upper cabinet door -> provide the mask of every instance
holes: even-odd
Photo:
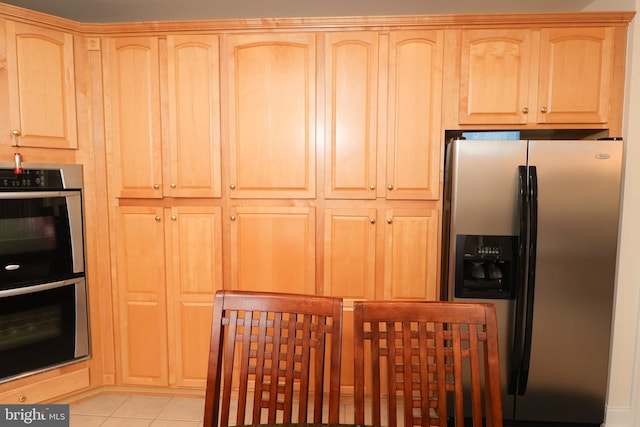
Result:
[[[165,165],[165,184],[164,195],[175,197],[220,197],[221,193],[219,66],[219,45],[217,36],[205,35],[167,36],[168,62],[169,157],[171,165]]]
[[[530,106],[528,93],[530,79],[531,31],[526,29],[502,30],[462,30],[460,91],[459,106],[459,124],[527,124]]]
[[[227,41],[226,54],[228,129],[230,164],[230,196],[236,198],[315,198],[316,104],[316,67],[315,63],[316,51],[315,35],[307,33],[270,33],[261,34],[229,35]]]
[[[116,197],[162,198],[162,164],[160,96],[159,57],[158,39],[154,37],[126,37],[106,39],[105,78],[105,111],[107,127],[110,131],[108,135],[112,149],[112,169]]]
[[[71,34],[11,21],[6,21],[7,53],[6,63],[9,80],[8,90],[10,110],[10,128],[20,134],[18,144],[22,146],[53,148],[78,148],[73,39]],[[8,140],[9,134],[2,137]]]
[[[615,30],[611,27],[574,27],[570,28],[549,28],[538,30],[520,29],[462,30],[460,69],[459,124],[512,125],[565,124],[570,125],[588,124],[604,127],[609,121],[610,88],[613,84],[613,70]]]
[[[614,28],[587,27],[585,28],[558,28],[541,30],[540,61],[539,96],[537,119],[537,123],[607,123],[609,119],[608,115],[614,52]]]
[[[437,200],[439,196],[439,189],[441,137],[441,119],[443,56],[443,32],[438,30],[432,31],[401,31],[391,32],[389,36],[388,77],[387,170],[386,199],[428,199]]]
[[[325,46],[325,103],[326,107],[325,120],[325,194],[327,198],[358,199],[375,199],[376,193],[377,101],[378,79],[378,32],[354,32],[342,33],[326,33]]]

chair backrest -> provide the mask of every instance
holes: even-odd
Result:
[[[339,423],[340,378],[342,333],[342,299],[320,296],[260,292],[220,291],[215,294],[205,405],[204,426],[226,427],[230,425],[289,423],[296,422]],[[323,406],[328,398],[328,419],[323,420]],[[328,381],[328,396],[324,389]]]
[[[493,304],[445,302],[364,301],[354,303],[355,423],[382,426],[448,426],[448,419],[455,419],[455,427],[463,427],[465,416],[472,419],[474,427],[482,427],[484,417],[488,426],[502,427],[502,408],[496,313]],[[371,407],[370,418],[365,420],[365,406]],[[365,387],[372,400],[365,399]]]

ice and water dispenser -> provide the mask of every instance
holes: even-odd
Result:
[[[514,298],[515,284],[517,277],[517,236],[461,235],[457,235],[456,240],[454,286],[455,298],[464,298],[509,299]]]

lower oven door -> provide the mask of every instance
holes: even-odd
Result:
[[[75,279],[0,291],[0,366],[0,382],[6,381],[15,377],[38,372],[85,358],[89,353],[86,283],[84,277]]]

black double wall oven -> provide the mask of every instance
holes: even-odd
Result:
[[[82,187],[82,166],[76,165],[24,164],[21,171],[16,171],[11,163],[0,163],[0,361],[0,383],[5,381],[89,358],[89,337],[84,252]]]

